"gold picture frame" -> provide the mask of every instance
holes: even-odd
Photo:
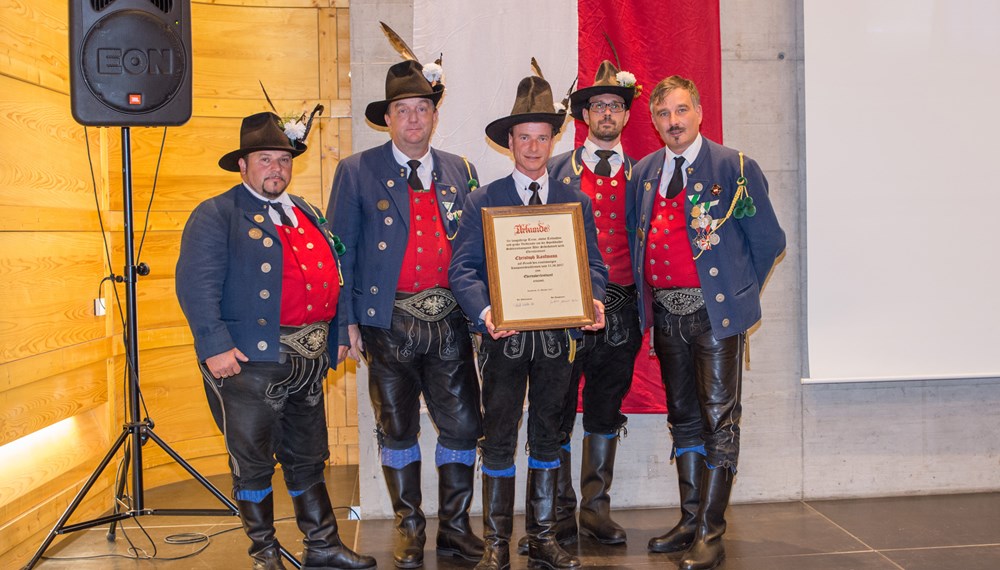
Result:
[[[493,324],[498,331],[573,328],[591,325],[595,320],[589,262],[582,208],[578,203],[482,208],[485,250]]]

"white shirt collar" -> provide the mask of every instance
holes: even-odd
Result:
[[[687,169],[697,158],[703,145],[703,138],[699,132],[694,141],[684,152],[679,155],[674,153],[667,147],[665,147],[665,157],[660,180],[659,193],[662,197],[666,197],[668,184],[673,175],[675,164],[675,158],[678,156],[683,156],[685,160],[683,164],[685,168],[682,172],[685,189],[687,185]]]
[[[421,164],[417,170],[417,174],[421,181],[425,189],[430,189],[431,185],[433,168],[433,157],[430,151],[430,147],[428,147],[428,151],[421,157],[417,159]],[[405,169],[405,175],[409,176],[409,167],[407,163],[412,159],[406,155],[393,143],[391,146],[395,161]]]
[[[543,204],[548,204],[548,175],[547,171],[535,181],[520,171],[515,169],[512,174],[515,185],[518,193],[521,198],[524,205],[528,205],[532,192],[527,188],[531,182],[536,182],[540,185],[539,192],[539,196]]]
[[[243,187],[253,196],[259,200],[266,202],[275,202],[281,204],[286,213],[293,223],[294,228],[298,226],[297,216],[294,211],[294,204],[287,192],[283,192],[281,195],[274,199],[268,198],[254,190],[244,182]],[[272,221],[276,225],[280,225],[280,215],[271,208],[267,207],[268,213]]]
[[[604,150],[599,147],[588,137],[583,144],[582,161],[593,171],[595,166],[600,159],[596,154],[597,150]],[[611,166],[611,177],[616,176],[624,161],[623,156],[623,149],[620,141],[610,150],[617,153],[608,159]]]

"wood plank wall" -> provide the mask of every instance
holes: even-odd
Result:
[[[0,185],[0,507],[0,568],[24,565],[121,431],[125,415],[124,360],[118,297],[124,305],[124,286],[101,281],[108,273],[122,274],[124,262],[120,128],[83,128],[70,114],[68,12],[66,0],[0,0]],[[349,0],[192,0],[191,13],[193,64],[193,118],[181,128],[153,128],[131,128],[135,231],[148,230],[137,259],[150,265],[151,274],[138,280],[139,366],[143,398],[158,435],[205,475],[227,472],[224,447],[206,406],[188,328],[174,296],[174,271],[182,227],[196,203],[230,188],[239,178],[218,168],[218,157],[237,147],[241,117],[268,109],[257,81],[263,81],[280,114],[299,113],[320,102],[327,108],[309,139],[310,151],[296,160],[291,190],[325,209],[335,164],[350,150]],[[328,411],[332,463],[347,464],[358,461],[357,412],[353,368],[341,367],[328,378]],[[189,477],[153,444],[144,447],[146,485],[155,486]],[[114,474],[106,471],[72,520],[83,520],[110,509]],[[108,316],[96,317],[92,303],[100,296],[107,301]],[[164,146],[155,191],[152,184],[162,141]],[[105,239],[112,257],[106,262]]]

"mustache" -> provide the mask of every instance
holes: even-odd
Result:
[[[684,127],[676,126],[675,127],[671,127],[668,129],[668,133],[671,134],[679,134],[685,131]]]

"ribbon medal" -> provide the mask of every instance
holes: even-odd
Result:
[[[699,250],[703,251],[710,250],[713,246],[718,244],[720,240],[719,236],[714,232],[720,224],[719,220],[714,219],[709,213],[710,208],[718,204],[720,200],[713,200],[706,203],[700,203],[701,198],[701,194],[694,194],[688,197],[692,203],[691,214],[692,219],[690,226],[696,233],[693,243]]]

